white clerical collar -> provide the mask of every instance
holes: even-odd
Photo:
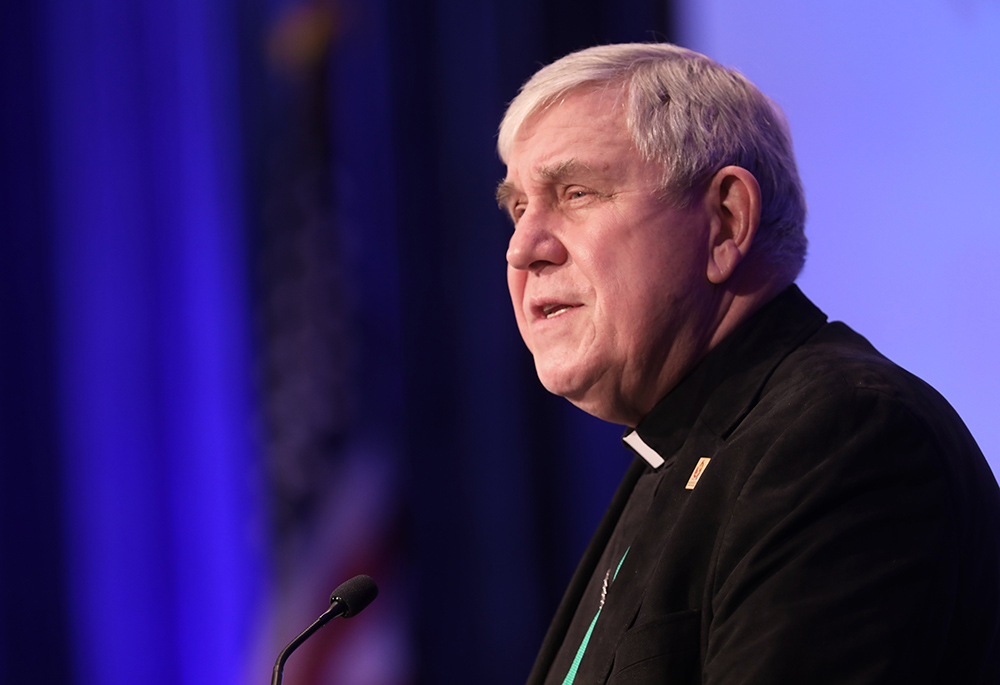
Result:
[[[666,461],[656,451],[644,442],[636,431],[633,430],[623,437],[623,441],[648,463],[655,469],[661,466]]]

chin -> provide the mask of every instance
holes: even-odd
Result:
[[[618,401],[618,397],[607,392],[602,392],[594,381],[583,383],[580,378],[552,372],[551,370],[547,373],[536,366],[540,381],[547,391],[565,399],[582,411],[604,421],[625,426],[634,427],[642,416],[636,416],[631,407]]]
[[[540,381],[547,391],[557,396],[562,397],[581,410],[600,419],[614,423],[623,423],[613,403],[608,401],[597,388],[595,374],[581,374],[578,370],[574,371],[563,368],[546,367],[536,363],[536,371]]]
[[[585,395],[589,385],[580,378],[579,374],[570,369],[565,368],[559,365],[547,364],[536,359],[535,367],[538,378],[547,391],[575,403],[574,398]]]

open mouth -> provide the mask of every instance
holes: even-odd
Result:
[[[542,314],[545,319],[551,319],[559,316],[572,309],[573,305],[563,304],[554,304],[543,307]]]

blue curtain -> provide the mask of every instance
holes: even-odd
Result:
[[[406,425],[405,464],[409,498],[409,540],[412,545],[417,655],[421,683],[517,683],[525,678],[549,620],[584,547],[629,461],[619,445],[620,428],[599,422],[543,391],[517,332],[506,290],[504,257],[511,227],[496,207],[492,194],[505,172],[494,151],[496,129],[506,104],[536,68],[570,51],[597,43],[664,38],[669,29],[665,4],[638,0],[614,3],[603,0],[513,0],[481,2],[448,1],[395,3],[389,24],[394,81],[392,91],[401,279],[405,287],[403,319]]]
[[[42,682],[71,682],[66,604],[69,593],[64,582],[65,561],[59,452],[57,435],[53,266],[51,252],[51,221],[45,189],[48,171],[41,53],[35,43],[36,31],[41,24],[35,4],[6,2],[0,6],[0,202],[0,440],[0,683],[13,683],[30,679]]]
[[[5,502],[25,495],[30,507],[21,515],[5,507],[4,530],[22,544],[5,550],[4,569],[14,569],[1,590],[18,611],[4,616],[4,667],[9,682],[144,683],[238,683],[256,604],[265,586],[263,509],[254,476],[255,448],[246,240],[243,228],[235,14],[223,3],[83,0],[76,2],[5,3],[4,59],[5,147],[5,252],[13,248],[18,271],[11,274],[13,325],[4,331],[4,366],[15,370],[14,384],[4,384],[5,408],[31,395],[33,423],[20,423],[17,411],[4,412],[4,463],[12,465],[2,484]],[[44,566],[34,578],[17,569]]]
[[[0,252],[0,574],[0,681],[147,684],[263,682],[256,632],[275,595],[266,453],[268,384],[258,385],[257,292],[254,270],[269,250],[259,198],[266,192],[267,89],[254,85],[267,75],[263,41],[275,9],[298,3],[185,0],[43,0],[4,4],[0,12],[0,144],[2,248]],[[522,681],[573,566],[629,459],[617,445],[619,429],[589,419],[541,390],[515,327],[505,289],[503,256],[510,228],[492,203],[493,188],[504,172],[493,150],[495,127],[518,85],[539,66],[572,49],[599,42],[664,39],[670,31],[665,7],[650,0],[525,0],[353,2],[342,2],[319,110],[325,122],[332,224],[343,252],[347,317],[353,324],[352,408],[357,417],[341,445],[364,462],[370,445],[390,465],[395,523],[381,527],[377,558],[362,544],[358,559],[375,562],[392,581],[376,605],[398,607],[410,624],[392,644],[409,666],[398,682],[499,684]],[[312,662],[310,682],[337,682],[319,662]],[[364,633],[363,616],[342,630]]]

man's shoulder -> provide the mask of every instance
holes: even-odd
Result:
[[[841,322],[832,322],[824,325],[783,359],[776,367],[764,387],[762,395],[779,394],[790,400],[794,398],[799,406],[807,406],[814,402],[831,402],[850,403],[866,397],[877,396],[890,405],[895,404],[919,416],[950,421],[961,421],[945,398],[926,382],[884,356],[866,339]]]
[[[864,338],[841,322],[826,323],[778,364],[764,386],[756,406],[747,417],[747,429],[766,427],[776,441],[797,444],[798,459],[842,460],[846,468],[902,473],[925,469],[960,489],[983,487],[981,482],[995,483],[986,461],[967,427],[948,401],[930,385],[885,357]]]

